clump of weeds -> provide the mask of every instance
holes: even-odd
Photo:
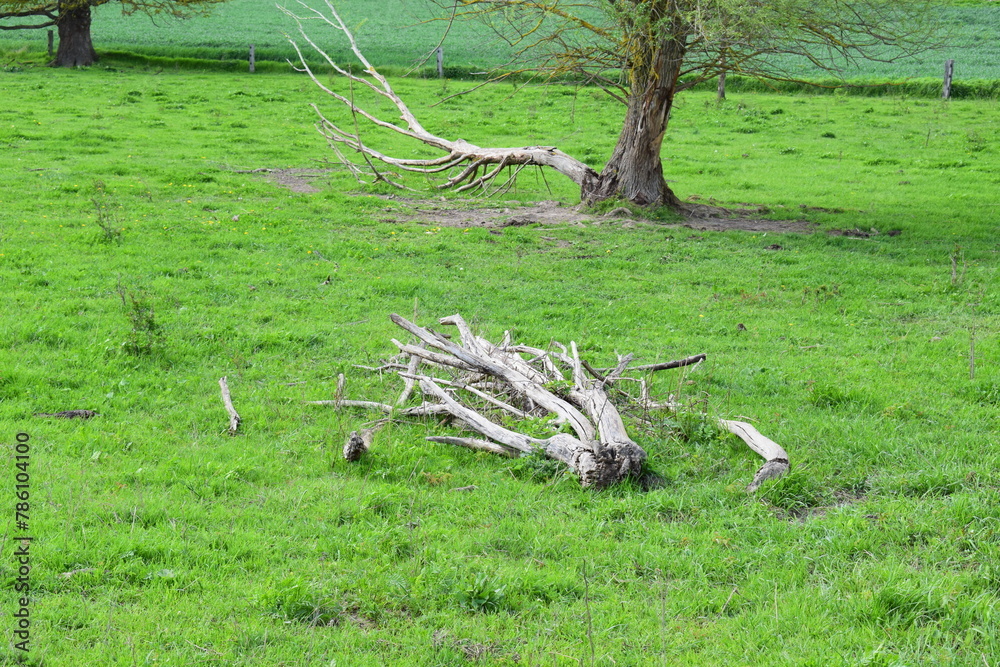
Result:
[[[151,355],[161,348],[164,341],[164,332],[156,317],[154,306],[151,297],[144,291],[125,286],[119,277],[116,290],[122,302],[126,318],[130,325],[130,330],[122,346],[127,353],[136,356],[147,356]]]
[[[93,184],[97,195],[90,200],[94,206],[96,224],[101,230],[96,239],[98,243],[107,244],[121,244],[124,238],[124,228],[120,215],[121,206],[116,203],[108,194],[105,184],[98,180]]]

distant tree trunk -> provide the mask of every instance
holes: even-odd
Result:
[[[60,13],[58,21],[59,45],[53,65],[60,67],[78,67],[91,65],[98,60],[91,41],[91,8],[88,4],[81,7],[69,9],[63,9]]]
[[[726,68],[727,56],[727,45],[724,40],[720,49],[720,66],[721,70],[718,75],[717,86],[717,101],[721,103],[726,100],[726,80],[727,72]]]
[[[619,139],[610,159],[596,181],[584,183],[581,190],[582,200],[592,202],[618,196],[640,206],[657,205],[680,206],[681,202],[667,185],[663,175],[660,152],[677,87],[677,82],[686,49],[683,37],[671,36],[661,38],[654,43],[643,39],[632,59],[635,64],[630,71],[631,85],[627,111]]]

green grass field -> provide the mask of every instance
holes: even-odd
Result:
[[[295,60],[295,54],[283,34],[296,32],[295,25],[271,3],[254,0],[231,0],[214,8],[211,15],[182,21],[159,17],[154,20],[144,15],[124,16],[115,2],[97,8],[94,13],[93,38],[98,51],[125,51],[151,56],[216,60],[246,60],[250,43],[256,46],[257,59],[278,61]],[[938,15],[950,46],[900,63],[864,63],[845,66],[843,75],[850,79],[898,79],[918,77],[941,78],[945,59],[956,59],[955,80],[1000,79],[1000,11],[995,2],[943,3]],[[339,0],[337,4],[369,59],[377,65],[406,69],[423,60],[442,38],[444,23],[430,20],[441,16],[432,3],[421,0],[396,0],[374,3],[369,0]],[[508,62],[511,50],[478,24],[456,23],[444,41],[445,64],[466,73]],[[26,48],[35,52],[46,49],[45,31],[0,32],[0,52]],[[345,46],[334,39],[323,42],[333,57],[342,61],[353,60]],[[804,63],[798,73],[807,77],[817,75]],[[281,3],[294,10],[296,3]]]
[[[3,488],[14,489],[16,433],[30,434],[31,642],[28,665],[993,665],[1000,662],[1000,521],[997,437],[1000,426],[997,102],[740,95],[719,108],[709,94],[686,94],[676,110],[662,158],[679,196],[766,206],[775,220],[809,219],[816,234],[705,232],[658,223],[627,226],[597,218],[582,226],[456,228],[406,220],[407,202],[380,198],[337,169],[317,181],[320,192],[296,194],[242,169],[326,167],[327,147],[311,126],[315,87],[301,75],[34,69],[0,75],[0,97],[19,103],[0,110],[0,278],[6,313],[0,323],[0,432],[7,453]],[[374,416],[303,405],[334,396],[338,372],[348,375],[347,397],[392,401],[399,386],[352,366],[377,365],[393,353],[391,311],[428,323],[457,311],[492,338],[509,328],[524,343],[575,340],[594,365],[613,364],[616,350],[649,362],[707,352],[706,365],[653,377],[654,395],[678,394],[689,409],[634,432],[666,485],[649,493],[632,486],[591,493],[544,461],[502,459],[423,441],[448,429],[431,422],[398,423],[380,434],[368,458],[351,466],[338,457],[346,434]],[[612,148],[621,110],[590,89],[497,87],[431,107],[455,82],[393,81],[430,129],[484,144],[553,143],[599,167]],[[710,425],[715,416],[747,418],[791,453],[793,472],[753,497],[742,491],[760,459]],[[15,497],[7,492],[1,567],[5,638],[13,628]],[[525,172],[510,200],[575,199],[571,184]],[[230,438],[217,382],[225,375],[245,424]],[[32,414],[86,408],[100,415],[86,422],[38,418]],[[868,239],[829,234],[832,229],[874,230]],[[975,375],[970,379],[970,336],[975,340]],[[12,639],[2,659],[16,665]]]

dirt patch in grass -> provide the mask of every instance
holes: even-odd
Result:
[[[391,203],[381,210],[387,215],[378,218],[385,222],[417,221],[448,227],[476,227],[499,228],[534,225],[554,226],[575,225],[587,225],[602,220],[600,216],[582,211],[577,207],[569,207],[556,200],[538,202],[531,205],[523,205],[518,201],[507,201],[482,205],[478,202],[464,202],[443,198],[439,201],[408,199],[390,195],[384,198]]]
[[[707,203],[698,203],[704,199],[697,195],[692,195],[683,205],[682,213],[684,218],[683,225],[690,228],[705,231],[728,231],[732,230],[758,232],[787,233],[801,233],[806,234],[815,232],[817,228],[816,224],[802,220],[773,220],[762,217],[771,210],[767,207],[746,203],[738,204],[739,208],[725,208],[716,204],[716,200],[709,198]],[[800,206],[804,210],[819,210]]]
[[[758,232],[797,233],[812,233],[816,225],[803,221],[780,221],[761,218],[759,209],[725,209],[720,207],[703,205],[687,205],[676,222],[667,222],[642,218],[623,206],[604,214],[597,213],[578,206],[568,206],[559,201],[551,200],[525,205],[518,201],[505,201],[498,204],[480,205],[476,202],[460,202],[443,198],[439,200],[421,200],[390,195],[383,197],[388,202],[378,219],[383,222],[417,221],[448,227],[475,227],[500,228],[533,225],[549,226],[619,224],[626,227],[647,224],[666,226],[681,226],[704,231],[720,231],[737,230]]]
[[[321,178],[329,174],[331,170],[297,168],[281,169],[262,168],[250,170],[241,170],[236,173],[247,173],[256,174],[277,185],[297,193],[316,193],[322,191],[311,183],[314,179]]]
[[[492,202],[488,204],[474,200],[461,201],[442,197],[438,200],[410,198],[394,195],[380,195],[387,203],[378,219],[383,222],[423,222],[440,226],[461,228],[472,227],[500,228],[533,225],[550,226],[576,225],[581,226],[615,223],[628,227],[643,224],[682,226],[702,231],[740,231],[786,233],[812,233],[817,229],[815,224],[800,220],[785,221],[763,218],[766,208],[749,205],[745,208],[728,209],[712,204],[697,203],[697,197],[685,204],[676,223],[647,219],[625,207],[619,207],[603,214],[589,210],[582,206],[569,206],[558,200],[548,200],[526,205],[519,201]],[[321,191],[311,182],[328,174],[331,170],[298,168],[280,169],[262,168],[239,172],[257,174],[273,183],[296,193],[315,193]]]
[[[856,229],[832,229],[826,233],[831,236],[843,236],[852,238],[867,239],[883,233],[874,228],[867,230]],[[891,237],[897,236],[901,234],[901,230],[897,229],[892,229],[884,233]]]
[[[816,225],[807,221],[795,220],[788,221],[759,218],[744,214],[739,210],[730,210],[728,216],[722,217],[704,217],[696,216],[688,217],[683,226],[703,231],[728,231],[732,230],[756,232],[787,233],[799,233],[806,234],[816,232]],[[778,246],[769,248],[773,250],[782,249]]]
[[[526,205],[519,201],[492,202],[488,204],[477,200],[431,199],[408,198],[397,195],[380,195],[387,203],[378,219],[382,222],[422,222],[440,226],[461,228],[472,227],[500,228],[533,225],[550,226],[591,226],[608,222],[628,227],[643,224],[682,226],[702,231],[740,231],[786,233],[813,233],[817,226],[804,220],[782,221],[763,218],[766,208],[749,205],[745,208],[728,209],[712,204],[697,203],[700,198],[696,196],[684,204],[677,221],[649,220],[625,207],[618,207],[606,213],[598,213],[581,206],[569,206],[558,200],[548,200]],[[237,172],[256,174],[281,187],[297,193],[315,193],[321,191],[312,182],[329,174],[331,170],[296,168],[261,168]]]

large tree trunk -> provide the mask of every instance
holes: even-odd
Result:
[[[586,202],[593,202],[617,196],[640,206],[657,205],[680,206],[681,202],[664,181],[660,153],[677,86],[677,82],[686,50],[685,37],[679,24],[668,28],[664,26],[652,36],[641,36],[636,39],[630,58],[630,91],[624,124],[612,156],[596,181],[584,182],[581,188],[581,199]]]
[[[91,7],[87,5],[82,7],[61,10],[58,21],[59,42],[58,51],[52,65],[62,67],[76,67],[93,65],[97,58],[91,39]]]

